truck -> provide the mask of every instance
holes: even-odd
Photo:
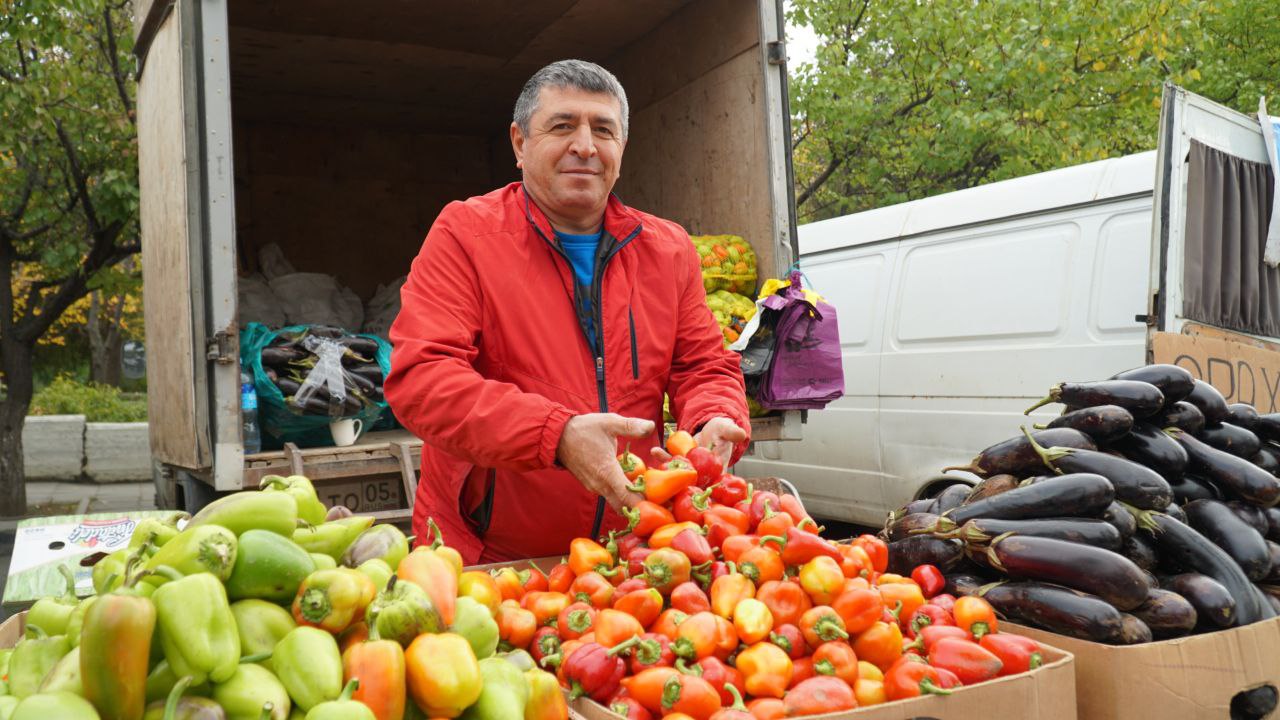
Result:
[[[1019,425],[1050,420],[1054,405],[1025,418],[1021,413],[1058,382],[1101,379],[1145,363],[1175,363],[1218,388],[1230,402],[1247,402],[1263,413],[1280,411],[1280,271],[1262,262],[1270,199],[1270,167],[1258,121],[1173,85],[1164,88],[1157,150],[1032,175],[805,225],[799,229],[800,265],[815,287],[837,308],[847,393],[826,409],[809,413],[803,440],[788,445],[759,441],[737,466],[739,474],[784,476],[794,484],[815,516],[879,526],[887,513],[913,499],[934,496],[952,484],[976,482],[975,476],[941,469],[965,465],[979,450],[1015,434]]]
[[[351,447],[284,450],[245,455],[240,432],[238,277],[254,270],[259,248],[275,242],[300,270],[334,275],[363,297],[406,272],[435,216],[447,202],[478,195],[518,178],[507,136],[515,98],[529,75],[549,62],[572,56],[597,62],[617,74],[629,96],[633,119],[618,193],[630,205],[679,222],[693,234],[740,234],[753,244],[761,277],[781,276],[797,256],[782,0],[660,0],[620,3],[592,0],[369,3],[358,6],[328,1],[140,0],[135,4],[141,216],[151,451],[157,468],[157,503],[168,507],[199,508],[218,493],[256,486],[262,475],[300,473],[312,478],[324,500],[402,524],[410,516],[422,441],[403,431],[371,432]],[[793,411],[752,424],[758,439],[798,438],[801,416]]]

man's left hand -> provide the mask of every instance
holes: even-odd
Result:
[[[710,449],[721,461],[727,469],[735,446],[747,440],[748,436],[747,432],[733,421],[725,417],[715,417],[708,421],[698,433],[695,438],[699,446]]]

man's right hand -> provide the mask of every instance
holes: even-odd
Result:
[[[652,435],[655,428],[653,421],[626,417],[611,413],[593,413],[573,417],[565,424],[557,449],[557,460],[567,469],[590,491],[603,497],[617,511],[635,504],[644,497],[627,489],[629,484],[617,460],[617,437],[639,439]]]

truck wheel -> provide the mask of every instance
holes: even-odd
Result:
[[[181,498],[180,508],[193,515],[220,495],[208,483],[184,470],[176,470],[178,487]]]

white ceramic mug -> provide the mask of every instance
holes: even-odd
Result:
[[[344,419],[331,422],[329,428],[335,445],[340,447],[353,445],[360,435],[363,427],[360,419]]]

